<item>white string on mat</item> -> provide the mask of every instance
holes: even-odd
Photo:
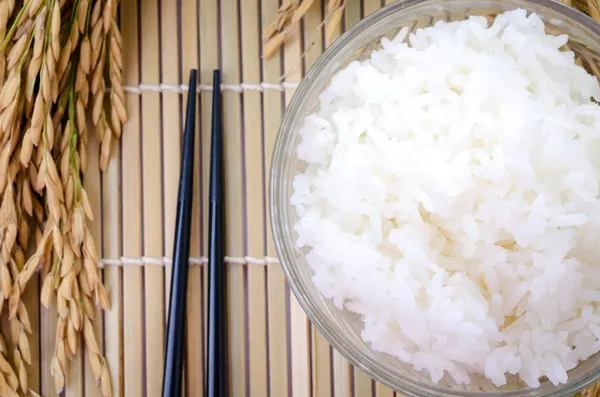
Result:
[[[243,83],[239,84],[221,84],[221,91],[228,91],[240,93],[247,91],[263,92],[269,90],[282,92],[286,89],[292,89],[297,88],[299,82],[290,82],[286,81],[281,83],[275,83],[263,82],[256,84]],[[175,92],[181,94],[189,91],[188,85],[184,84],[179,85],[173,84],[160,84],[156,85],[148,84],[141,84],[137,86],[123,86],[124,91],[135,94],[141,94],[144,92],[156,92],[160,93],[167,92]],[[202,84],[197,87],[197,92],[210,92],[213,90],[211,85]]]
[[[164,266],[172,264],[172,258],[166,257],[120,257],[122,258],[112,259],[108,258],[100,260],[101,267],[112,266],[124,266],[135,265],[140,266],[149,265]],[[269,264],[278,264],[279,262],[278,258],[272,257],[268,257],[259,258],[247,256],[243,257],[232,257],[226,256],[223,261],[228,264],[251,265],[265,266]],[[189,264],[192,266],[198,266],[208,264],[208,258],[204,256],[205,257],[189,257]]]

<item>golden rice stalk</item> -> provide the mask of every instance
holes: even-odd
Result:
[[[91,91],[93,95],[93,105],[92,120],[96,128],[97,135],[101,141],[100,164],[102,170],[106,170],[110,155],[110,148],[113,134],[117,139],[121,134],[122,126],[127,118],[125,106],[125,95],[122,86],[122,70],[123,66],[122,53],[122,39],[116,21],[116,9],[114,1],[108,0],[102,16],[97,17],[95,27],[91,30],[95,33],[92,44],[92,59],[96,60],[95,67],[91,76]],[[108,59],[109,77],[110,81],[109,112],[105,112],[103,108],[104,100],[104,92],[106,85],[102,71],[105,66],[106,59]],[[105,36],[103,43],[100,37]]]
[[[588,6],[589,7],[588,11],[590,16],[595,20],[600,22],[600,2],[597,0],[587,0]]]
[[[82,269],[80,281],[82,289],[86,297],[85,302],[90,302],[91,299],[95,300],[96,304],[104,310],[110,310],[110,303],[107,297],[104,287],[98,274],[98,267],[99,261],[94,242],[88,229],[84,232],[83,254],[84,266]],[[112,396],[112,389],[110,375],[106,361],[97,343],[92,324],[94,317],[94,309],[87,308],[83,313],[83,331],[86,348],[93,375],[96,381],[100,384],[103,396]]]
[[[92,212],[85,192],[82,188],[79,193],[74,195],[80,198],[79,203],[74,207],[70,227],[64,237],[63,259],[58,270],[53,270],[46,275],[42,289],[43,304],[52,294],[51,289],[56,289],[58,312],[60,319],[57,328],[57,341],[54,360],[58,365],[53,365],[53,374],[57,393],[63,388],[66,375],[65,357],[71,358],[78,352],[78,333],[83,332],[87,352],[94,376],[105,396],[113,395],[110,385],[110,377],[105,360],[98,346],[92,324],[94,317],[94,310],[89,303],[93,298],[101,308],[105,310],[109,309],[110,305],[100,278],[98,274],[98,258],[96,253],[95,244],[83,221],[84,214]],[[55,250],[57,245],[55,241],[53,245]]]
[[[1,382],[0,391],[7,385],[14,392],[18,392],[24,395],[28,395],[28,382],[24,362],[31,362],[31,355],[28,338],[26,334],[32,331],[26,307],[19,299],[19,289],[12,285],[24,266],[24,252],[28,249],[29,227],[21,206],[26,177],[24,172],[19,172],[20,168],[19,156],[16,152],[10,163],[9,170],[7,174],[4,192],[0,206],[0,312],[4,305],[4,300],[8,298],[9,320],[11,327],[12,343],[14,347],[13,362],[19,377],[5,368],[2,375],[6,378],[6,382]],[[16,146],[16,136],[12,132],[9,141],[5,145],[4,149]],[[0,347],[2,354],[6,355],[6,346],[2,340]],[[5,393],[11,394],[6,388]],[[9,171],[14,167],[15,171]]]
[[[11,14],[12,14],[12,10],[10,10],[10,6],[8,1],[4,1],[0,2],[0,32],[1,30],[2,34],[0,37],[3,41],[6,33],[8,20]]]
[[[327,13],[325,19],[327,22],[325,30],[325,34],[326,44],[330,45],[335,39],[339,35],[344,8],[345,7],[344,0],[329,0],[327,6]]]
[[[281,6],[278,11],[275,20],[266,27],[262,37],[265,44],[263,51],[266,59],[272,57],[284,42],[288,35],[291,27],[297,24],[309,9],[314,0],[286,0]]]
[[[26,307],[20,299],[20,289],[16,283],[11,289],[11,294],[9,298],[9,319],[11,331],[11,342],[14,347],[13,356],[13,363],[18,375],[18,382],[16,383],[17,391],[22,395],[28,395],[29,391],[27,373],[25,364],[31,364],[31,353],[28,336],[32,331],[31,325]],[[15,259],[11,260],[11,272],[14,276],[15,280],[22,268],[24,259],[21,248],[17,248],[15,255]]]
[[[305,0],[301,2],[297,0],[288,0],[282,4],[274,21],[269,24],[265,29],[263,36],[264,45],[263,54],[264,58],[268,59],[274,55],[284,43],[288,36],[293,26],[306,14],[314,0]],[[327,2],[326,15],[323,22],[319,27],[319,29],[325,24],[325,40],[327,45],[331,44],[339,35],[345,6],[344,0],[330,0]]]
[[[9,268],[11,261],[15,263],[12,257],[15,250],[17,235],[17,229],[16,225],[18,216],[15,204],[14,189],[13,184],[11,181],[5,190],[0,207],[0,224],[7,226],[0,228],[0,312],[4,305],[4,301],[10,296],[12,287],[12,276]],[[5,395],[18,396],[20,382],[13,368],[6,359],[7,349],[3,339],[0,338],[0,395]],[[26,373],[20,372],[26,379]]]
[[[55,290],[59,318],[56,342],[52,368],[56,391],[62,391],[66,374],[66,358],[72,358],[77,352],[78,333],[82,331],[94,375],[104,395],[111,395],[112,391],[106,363],[97,345],[92,326],[93,315],[89,316],[89,301],[95,300],[102,309],[109,309],[108,301],[98,273],[98,260],[94,242],[85,223],[86,218],[91,219],[93,215],[87,194],[81,184],[81,173],[86,171],[87,157],[87,122],[84,93],[89,85],[88,73],[92,72],[91,59],[70,69],[72,93],[67,98],[68,118],[62,130],[59,159],[60,173],[54,167],[51,159],[46,163],[45,171],[48,176],[45,181],[48,200],[48,216],[52,223],[52,250],[53,254],[52,266],[45,273],[41,296],[43,305],[48,305]],[[80,47],[80,56],[86,51],[85,47]],[[113,33],[104,37],[115,37]],[[115,61],[117,66],[120,74],[120,65]],[[91,57],[91,53],[82,55]],[[85,35],[81,41],[87,40]]]
[[[572,0],[572,4],[574,8],[578,9],[580,11],[585,13],[589,15],[589,7],[587,1],[588,0]]]
[[[108,300],[98,274],[98,258],[84,220],[93,216],[90,204],[81,182],[87,167],[88,130],[86,117],[93,104],[92,119],[102,137],[102,166],[106,169],[112,137],[118,137],[126,117],[124,92],[122,86],[122,43],[116,20],[117,0],[26,0],[15,7],[15,0],[0,1],[0,313],[7,300],[11,333],[13,365],[0,368],[0,395],[37,395],[29,386],[25,368],[32,358],[27,334],[32,330],[21,296],[29,280],[38,268],[42,267],[43,282],[40,299],[44,306],[49,306],[55,295],[59,316],[54,358],[49,369],[58,391],[64,388],[68,360],[78,352],[79,332],[83,333],[94,374],[104,396],[112,394],[108,367],[89,331],[95,315],[94,302],[102,308],[108,309]],[[36,251],[27,259],[25,255],[31,232],[35,235]],[[0,345],[3,359],[8,350],[2,341]],[[103,99],[107,84],[111,94]]]
[[[13,396],[18,397],[19,395],[18,391],[19,387],[19,380],[15,372],[5,357],[6,352],[4,349],[0,355],[0,395],[5,396]]]
[[[76,139],[79,143],[78,151],[73,153],[71,145],[64,145],[61,157],[71,159],[62,174],[71,173],[61,186],[66,189],[65,195],[70,214],[65,221],[61,232],[53,232],[53,247],[55,254],[61,257],[61,261],[55,263],[52,269],[45,277],[42,293],[43,304],[47,304],[52,294],[51,290],[56,289],[57,302],[60,319],[57,330],[57,342],[55,348],[53,371],[57,392],[63,389],[66,372],[65,357],[73,357],[77,351],[77,332],[83,332],[86,348],[94,376],[100,386],[104,395],[111,395],[110,378],[106,362],[102,355],[95,338],[92,325],[94,308],[89,308],[89,302],[93,300],[103,309],[109,309],[109,302],[98,273],[98,258],[93,240],[85,224],[85,219],[93,216],[87,194],[80,184],[71,182],[79,179],[80,168],[85,162],[83,154],[86,150],[86,135],[85,114],[81,112],[82,105],[78,100],[74,108],[80,109],[72,112],[73,120],[69,120],[64,131],[70,135],[69,141]]]

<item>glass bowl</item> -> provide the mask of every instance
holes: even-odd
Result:
[[[393,37],[403,26],[412,29],[429,26],[439,20],[462,20],[469,15],[487,16],[491,21],[495,15],[514,8],[523,8],[537,13],[545,22],[547,33],[556,34],[567,33],[570,38],[568,45],[588,71],[599,75],[596,63],[600,58],[600,26],[587,16],[560,3],[549,0],[406,0],[392,4],[365,18],[349,30],[322,55],[303,79],[286,111],[276,142],[272,160],[270,192],[270,214],[275,243],[283,269],[293,292],[310,319],[329,342],[335,348],[355,366],[377,381],[395,390],[411,396],[478,396],[482,395],[505,396],[567,396],[600,380],[600,354],[593,356],[570,371],[568,383],[556,386],[545,380],[539,388],[532,389],[515,377],[509,379],[508,384],[499,388],[483,377],[471,376],[471,385],[457,385],[446,376],[437,384],[432,383],[428,374],[417,371],[412,367],[386,354],[375,352],[360,338],[362,324],[358,315],[338,309],[318,292],[312,280],[312,272],[305,259],[303,251],[296,247],[294,228],[296,216],[290,201],[293,177],[306,167],[297,157],[296,152],[304,117],[314,111],[318,103],[318,97],[334,74],[353,60],[365,58],[378,46],[382,37]]]

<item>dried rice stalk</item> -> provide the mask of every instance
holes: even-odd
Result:
[[[329,21],[325,29],[325,34],[326,42],[328,45],[332,43],[339,33],[344,9],[344,0],[329,0],[327,7],[327,13],[325,19]]]
[[[102,168],[107,166],[112,136],[119,137],[126,117],[122,84],[122,44],[116,19],[118,0],[25,0],[17,9],[13,0],[0,1],[0,312],[7,298],[13,351],[13,365],[8,364],[4,358],[7,348],[0,340],[0,395],[28,396],[37,394],[28,388],[26,366],[31,360],[28,336],[31,330],[26,308],[20,298],[30,278],[41,266],[43,278],[41,301],[48,308],[55,293],[59,316],[54,357],[49,369],[54,378],[57,393],[64,388],[69,359],[78,353],[79,332],[84,335],[87,353],[95,377],[104,396],[112,395],[109,371],[93,333],[95,306],[108,310],[109,302],[99,276],[98,259],[94,242],[85,222],[93,216],[82,181],[87,167],[88,126],[87,110],[93,106],[92,118],[102,139]],[[31,231],[35,234],[36,250],[26,261],[25,254]],[[110,100],[104,102],[105,74],[110,80]]]
[[[2,250],[0,258],[0,274],[2,289],[2,294],[9,298],[8,304],[11,333],[11,342],[14,347],[13,356],[13,364],[18,376],[16,384],[9,378],[8,385],[18,387],[13,390],[25,395],[29,394],[28,381],[25,364],[31,364],[31,353],[29,345],[28,336],[32,331],[27,309],[24,304],[14,292],[20,290],[9,284],[16,280],[24,265],[24,253],[27,249],[29,233],[29,228],[26,215],[21,212],[21,207],[14,204],[21,201],[22,192],[15,197],[13,183],[8,183],[4,195],[2,204],[0,208],[0,224],[7,225],[2,243]],[[25,186],[23,173],[20,173],[17,177],[20,182],[16,185],[20,187]],[[18,240],[15,245],[14,236],[17,236],[17,224],[19,224],[18,233]],[[14,156],[15,161],[18,165],[18,157]]]
[[[267,26],[263,34],[263,40],[265,41],[264,52],[264,57],[267,59],[274,55],[276,52],[284,42],[293,26],[298,23],[311,6],[314,0],[305,0],[301,1],[297,0],[286,0],[278,10],[276,20]]]
[[[14,267],[16,272],[18,272],[13,258],[13,254],[16,250],[17,226],[18,216],[15,204],[14,188],[12,183],[8,183],[0,207],[0,223],[7,226],[0,230],[1,237],[0,268],[0,312],[4,304],[4,300],[8,298],[11,292],[13,279],[9,267]],[[27,391],[27,377],[25,371],[21,371],[23,367],[21,362],[16,365],[17,371],[16,372],[6,359],[7,347],[4,340],[0,339],[0,394],[4,395],[19,396],[20,379],[24,378],[22,391]],[[15,374],[18,370],[20,377]],[[11,328],[13,328],[13,322],[11,322]],[[18,322],[14,323],[18,326]]]
[[[34,30],[38,25],[22,9],[15,18],[10,30],[6,32],[8,17],[2,13],[1,35],[3,52],[1,56],[2,78],[3,85],[0,94],[1,111],[0,116],[0,133],[2,146],[0,152],[0,194],[2,195],[0,209],[0,233],[2,237],[0,257],[0,311],[3,307],[4,299],[9,299],[9,317],[11,332],[11,340],[14,347],[13,362],[14,371],[2,356],[1,367],[0,394],[11,395],[29,395],[28,382],[24,363],[32,361],[27,334],[32,332],[26,308],[20,300],[13,297],[13,283],[22,268],[29,235],[29,221],[23,213],[22,201],[33,204],[30,199],[26,175],[21,168],[20,156],[24,148],[19,145],[21,139],[22,113],[31,117],[32,107],[27,105],[25,85],[27,81],[22,74],[31,64],[30,55],[32,51],[31,45],[35,38]],[[0,7],[2,12],[12,9],[12,5],[8,7],[4,4]],[[6,355],[7,347],[2,340],[2,353]],[[8,69],[8,80],[3,80]]]
[[[596,21],[600,21],[600,4],[598,0],[587,0],[588,8],[589,15]]]
[[[271,58],[283,44],[288,37],[292,27],[298,23],[310,8],[315,0],[305,0],[301,2],[297,0],[287,0],[282,5],[278,11],[276,19],[266,27],[263,36],[265,43],[263,52],[265,60]],[[344,9],[344,0],[329,0],[327,4],[327,12],[324,22],[328,22],[325,31],[327,44],[331,43],[339,33]]]
[[[122,46],[122,40],[116,22],[116,7],[113,6],[113,2],[109,0],[101,13],[99,5],[93,10],[91,21],[92,26],[91,33],[91,61],[92,69],[90,75],[90,84],[92,96],[92,119],[98,138],[101,143],[100,166],[105,171],[109,160],[111,146],[113,138],[119,138],[121,133],[121,126],[127,118],[125,107],[125,97],[121,82],[122,78],[122,60],[121,56]],[[108,63],[110,83],[110,111],[108,115],[104,108],[106,84],[103,71],[108,58]]]

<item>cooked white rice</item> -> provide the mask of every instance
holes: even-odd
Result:
[[[537,387],[543,375],[555,384],[567,382],[567,371],[600,349],[600,108],[590,98],[600,98],[598,81],[574,63],[574,53],[560,50],[568,37],[545,35],[543,22],[537,15],[515,10],[498,16],[490,27],[484,17],[472,17],[462,22],[440,23],[409,35],[404,29],[392,40],[382,39],[382,49],[338,72],[320,97],[318,111],[305,118],[297,155],[308,167],[294,178],[292,203],[299,218],[295,227],[298,247],[305,247],[317,288],[338,307],[360,314],[364,325],[362,336],[376,351],[388,353],[428,373],[435,383],[448,373],[456,383],[468,383],[471,373],[481,373],[498,385],[506,384],[506,373],[517,374],[530,386]]]

